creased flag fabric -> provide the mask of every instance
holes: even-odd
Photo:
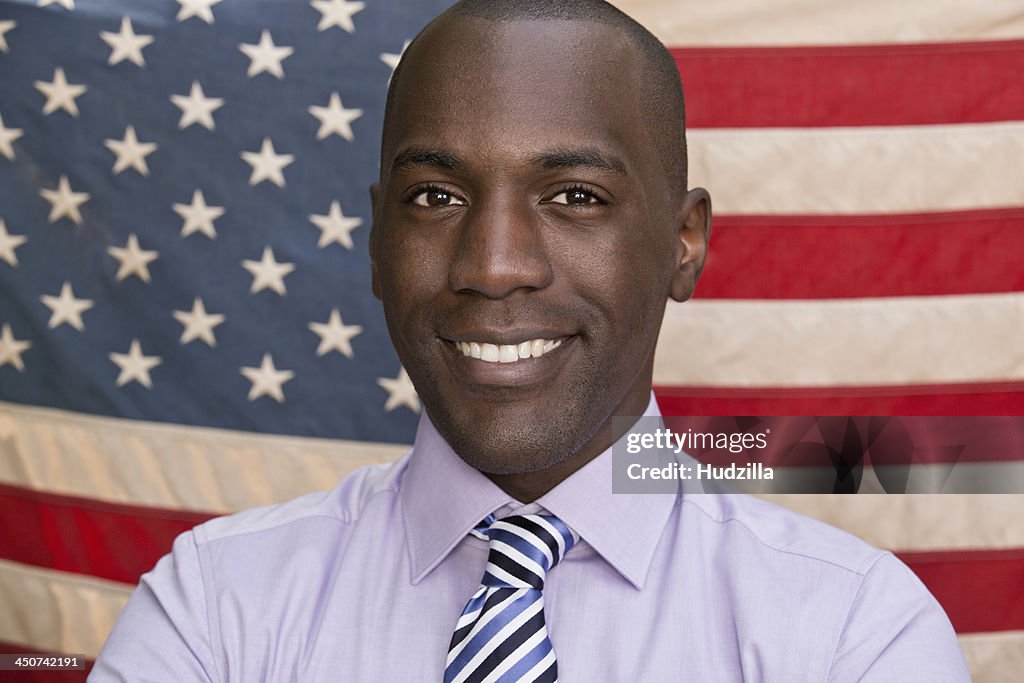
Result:
[[[0,652],[68,652],[94,658],[132,586],[181,532],[209,517],[329,487],[353,467],[395,459],[410,444],[421,405],[392,348],[368,279],[369,185],[376,177],[387,82],[406,44],[448,0],[0,0]],[[691,184],[709,188],[716,212],[709,259],[694,301],[669,307],[655,364],[655,390],[664,413],[683,415],[1024,415],[1024,12],[1002,0],[883,2],[624,0],[615,4],[647,26],[674,52],[686,88]],[[920,575],[950,613],[976,681],[1011,681],[1024,664],[1024,498],[978,495],[775,496],[777,501],[892,549]],[[1024,454],[994,454],[992,467],[1020,468]]]

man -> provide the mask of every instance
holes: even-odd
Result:
[[[438,17],[410,46],[390,86],[382,146],[380,184],[373,186],[373,289],[383,303],[391,338],[426,407],[411,454],[392,466],[359,470],[329,492],[207,523],[177,539],[173,553],[144,577],[101,654],[91,680],[304,681],[554,681],[960,681],[969,679],[948,620],[932,597],[898,560],[836,530],[740,495],[612,495],[612,416],[658,415],[651,391],[654,348],[666,301],[690,298],[703,263],[710,224],[710,199],[702,188],[687,191],[682,92],[672,58],[652,36],[605,2],[469,1]]]

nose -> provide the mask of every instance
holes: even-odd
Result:
[[[492,299],[501,299],[520,289],[533,290],[542,289],[550,284],[553,274],[539,218],[526,202],[500,201],[479,202],[466,215],[449,274],[449,285],[455,292],[474,292]]]

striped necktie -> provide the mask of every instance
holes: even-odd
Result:
[[[557,682],[557,667],[554,653],[544,620],[542,591],[546,574],[576,542],[569,528],[556,517],[535,514],[512,516],[497,521],[491,514],[473,532],[489,541],[488,562],[480,587],[469,601],[456,625],[448,652],[444,683],[521,682]]]

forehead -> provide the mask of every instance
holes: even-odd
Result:
[[[471,18],[456,18],[432,26],[408,53],[393,95],[392,111],[385,134],[385,161],[389,163],[402,148],[410,146],[442,147],[507,158],[509,154],[526,158],[553,145],[598,146],[625,158],[628,166],[640,163],[651,151],[642,133],[639,104],[641,81],[636,51],[623,32],[595,22],[541,21],[496,22]]]

